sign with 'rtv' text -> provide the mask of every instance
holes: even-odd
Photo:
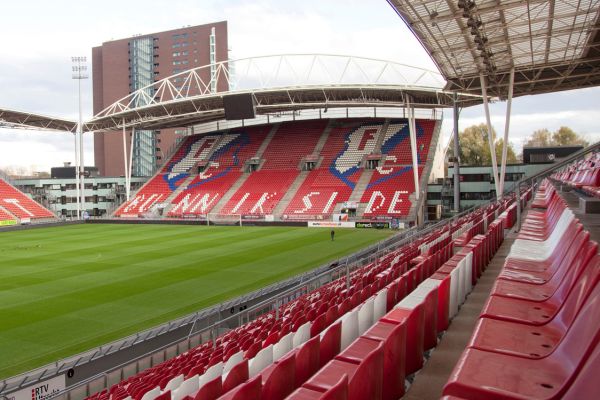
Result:
[[[65,375],[58,376],[29,387],[7,395],[7,400],[44,400],[66,389],[65,379]]]

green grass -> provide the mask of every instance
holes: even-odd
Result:
[[[310,269],[371,244],[389,235],[391,231],[337,229],[334,243],[329,240],[329,230],[301,228],[261,228],[137,225],[75,225],[0,233],[0,378],[5,378],[84,351],[251,291]]]

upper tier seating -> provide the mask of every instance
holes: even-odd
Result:
[[[484,308],[467,348],[463,353],[444,389],[444,395],[467,399],[554,399],[571,398],[575,399],[596,398],[598,393],[598,381],[588,370],[598,365],[596,350],[600,341],[600,258],[597,243],[593,242],[547,180],[542,183],[533,204],[539,209],[528,213]]]
[[[0,206],[5,209],[13,215],[20,219],[29,219],[33,220],[38,219],[55,218],[54,214],[8,183],[0,178]],[[6,219],[13,219],[12,217]]]
[[[425,352],[436,345],[438,334],[447,328],[448,322],[465,298],[471,287],[502,241],[504,226],[510,226],[514,212],[509,199],[465,216],[407,244],[352,272],[348,284],[345,276],[329,283],[251,321],[189,351],[146,370],[88,398],[94,400],[138,399],[142,400],[259,399],[307,399],[330,398],[390,400],[400,398],[404,393],[404,378],[421,368]],[[465,247],[452,257],[454,242],[459,242]]]

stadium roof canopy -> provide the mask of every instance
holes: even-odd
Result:
[[[511,67],[515,69],[514,96],[552,92],[600,85],[600,37],[599,28],[600,2],[596,0],[388,0],[432,57],[447,82],[445,89],[481,94],[480,73],[488,77],[488,94],[506,99]]]
[[[77,123],[69,120],[31,113],[4,109],[0,109],[0,128],[18,128],[44,130],[57,131],[63,131],[75,132],[77,127]]]
[[[408,103],[417,108],[436,108],[452,106],[454,93],[443,90],[446,80],[437,72],[393,62],[366,58],[321,54],[292,54],[249,58],[223,62],[191,69],[168,77],[135,91],[101,111],[86,123],[86,131],[97,131],[117,130],[123,127],[135,127],[139,129],[157,129],[186,126],[221,120],[225,118],[223,99],[226,95],[250,93],[255,103],[257,115],[311,109],[362,107],[407,107]],[[457,101],[464,106],[481,103],[481,95],[457,93]]]

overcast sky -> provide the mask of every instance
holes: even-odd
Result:
[[[228,20],[230,56],[237,58],[273,54],[298,53],[321,53],[342,54],[378,58],[432,69],[436,69],[424,50],[385,0],[307,0],[300,2],[273,0],[231,0],[227,1],[205,0],[134,0],[124,1],[106,0],[99,2],[54,0],[3,1],[0,28],[0,107],[77,119],[76,81],[71,80],[71,56],[84,55],[91,61],[91,48],[113,39],[224,20]],[[568,125],[594,142],[600,139],[600,89],[595,88],[550,95],[521,97],[513,102],[511,140],[519,150],[524,138],[537,128],[555,130],[562,125]],[[0,129],[0,167],[19,166],[41,171],[73,159],[73,136],[66,134]],[[481,106],[462,110],[460,129],[485,120]],[[503,132],[505,103],[492,105],[492,122],[497,132]],[[92,116],[91,78],[83,85],[84,119]],[[89,136],[85,142],[86,165],[93,161],[93,141]],[[444,141],[450,134],[452,115],[450,110],[445,112]]]

